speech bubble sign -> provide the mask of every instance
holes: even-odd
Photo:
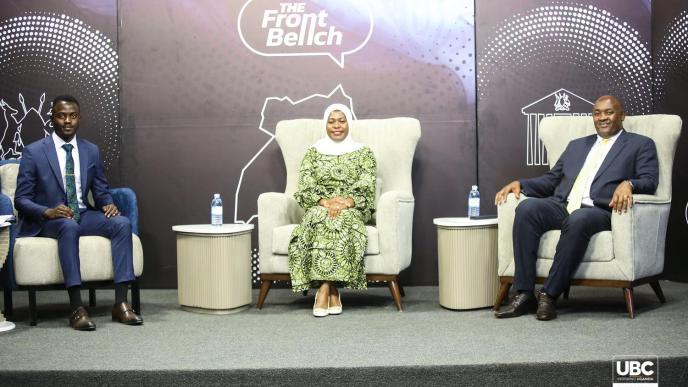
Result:
[[[289,57],[308,56],[329,56],[339,67],[343,68],[345,56],[356,52],[366,45],[373,32],[374,22],[370,6],[363,0],[351,0],[345,13],[339,7],[307,1],[287,2],[280,0],[248,0],[241,8],[237,21],[237,27],[240,38],[245,46],[254,53],[263,56],[285,56]]]

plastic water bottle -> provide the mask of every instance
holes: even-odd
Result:
[[[478,190],[478,185],[472,185],[471,190],[468,197],[468,216],[471,217],[480,216],[480,194]]]
[[[213,198],[211,202],[211,224],[214,226],[221,226],[223,223],[223,211],[222,200],[219,193],[215,193]]]

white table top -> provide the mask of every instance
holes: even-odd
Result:
[[[448,217],[444,218],[437,218],[433,219],[433,223],[438,226],[447,227],[470,227],[481,226],[496,225],[498,220],[497,218],[489,219],[471,219],[467,217]]]
[[[200,234],[230,234],[247,232],[255,228],[253,224],[247,224],[233,223],[231,224],[224,224],[220,226],[216,226],[209,224],[181,225],[173,225],[172,230],[176,232]]]

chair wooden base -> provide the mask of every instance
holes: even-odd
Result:
[[[387,282],[390,291],[398,311],[403,311],[403,307],[401,299],[405,295],[403,288],[399,282],[398,275],[372,274],[367,274],[366,277],[367,281],[376,281]],[[256,308],[261,310],[263,306],[268,293],[274,281],[290,281],[290,274],[261,274],[261,282],[259,295]]]
[[[64,285],[39,285],[37,286],[18,286],[14,289],[3,288],[5,309],[4,313],[6,317],[11,317],[13,312],[12,291],[28,291],[29,303],[30,325],[36,327],[38,319],[36,296],[36,291],[51,290],[65,290]],[[112,287],[112,281],[94,281],[92,282],[86,282],[82,283],[82,288],[89,290],[89,307],[96,307],[96,288],[103,288]],[[140,293],[140,288],[138,278],[131,283],[131,299],[132,307],[137,314],[141,314]]]
[[[659,300],[663,305],[666,301],[659,282],[660,276],[653,276],[631,281],[605,280],[577,279],[572,279],[569,285],[575,285],[598,287],[606,287],[621,288],[623,291],[624,298],[629,318],[633,319],[635,315],[634,308],[633,288],[645,284],[649,283]],[[513,277],[509,276],[500,277],[501,284],[493,309],[497,311],[505,299],[513,283]],[[535,282],[541,284],[547,279],[542,277],[538,277]],[[570,286],[564,291],[564,297],[568,298]]]

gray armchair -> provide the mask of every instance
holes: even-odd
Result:
[[[673,159],[682,124],[680,117],[672,115],[627,116],[624,122],[625,130],[647,136],[654,140],[659,158],[659,183],[655,195],[634,195],[634,206],[626,213],[612,215],[612,230],[593,235],[580,265],[573,277],[570,285],[578,285],[622,288],[629,317],[634,318],[633,288],[649,282],[662,304],[665,300],[658,279],[664,268],[664,251],[667,225],[671,203]],[[543,118],[539,127],[540,137],[547,149],[550,165],[554,165],[568,144],[573,139],[596,133],[591,117],[559,116]],[[510,193],[506,203],[498,207],[498,270],[501,286],[494,306],[496,310],[501,305],[513,282],[514,270],[512,231],[516,206],[520,202]],[[560,234],[558,229],[546,233],[541,237],[536,265],[536,274],[540,283],[545,279],[552,264],[555,250]],[[528,200],[522,194],[520,200]],[[568,289],[563,296],[568,297]]]
[[[420,122],[412,118],[393,118],[377,120],[358,120],[350,132],[354,139],[369,146],[375,154],[377,165],[376,211],[373,217],[373,224],[367,225],[368,243],[365,254],[365,270],[368,281],[387,281],[398,310],[402,310],[401,298],[403,291],[398,282],[398,274],[410,265],[412,249],[412,232],[414,201],[412,189],[411,170],[416,145],[420,137]],[[258,198],[260,271],[261,285],[257,308],[261,309],[273,282],[281,280],[289,280],[288,259],[288,246],[291,233],[303,216],[303,211],[292,196],[297,189],[300,165],[308,148],[324,134],[322,120],[308,119],[280,121],[277,125],[275,135],[284,157],[287,173],[287,182],[285,192],[262,193]]]

